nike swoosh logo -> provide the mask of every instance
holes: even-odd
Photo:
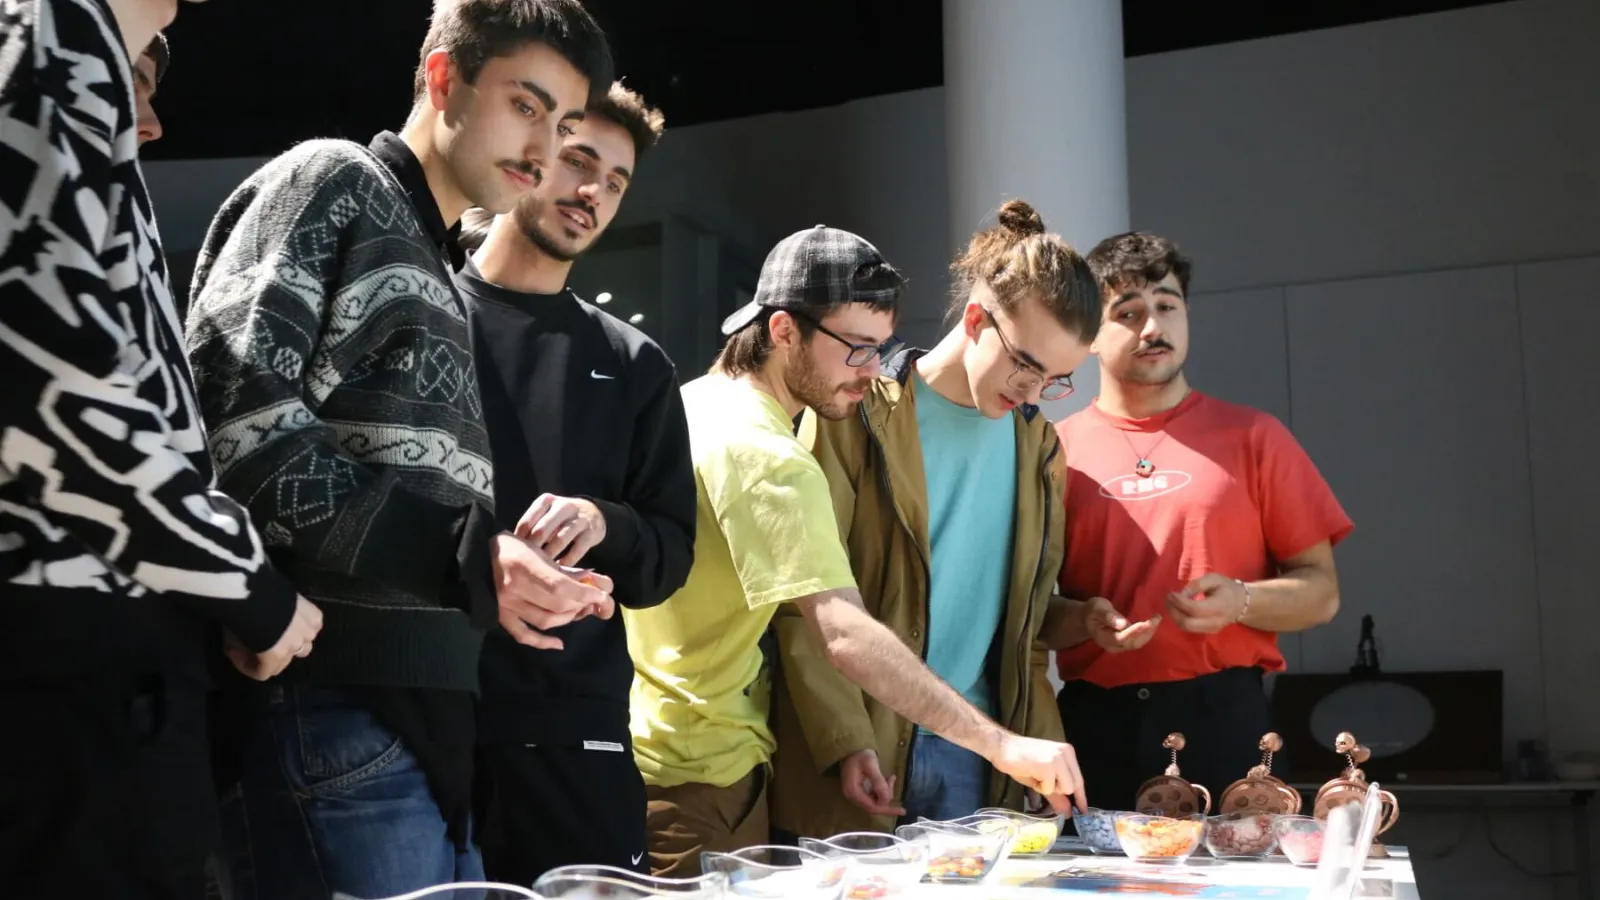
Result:
[[[614,380],[616,376],[602,374],[595,370],[591,370],[591,377],[598,380]]]
[[[631,857],[631,861],[633,865],[638,865],[644,856],[642,852]]]

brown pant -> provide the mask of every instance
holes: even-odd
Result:
[[[687,784],[668,787],[647,786],[647,826],[652,874],[659,877],[687,878],[701,875],[701,853],[707,851],[727,852],[770,842],[766,767],[758,767],[733,785],[723,788],[702,784]]]

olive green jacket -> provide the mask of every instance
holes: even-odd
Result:
[[[915,652],[925,658],[931,549],[927,489],[910,373],[916,354],[906,353],[892,360],[853,415],[842,421],[824,421],[808,410],[800,424],[800,438],[813,452],[827,476],[840,529],[867,610],[896,633]],[[843,797],[837,775],[839,762],[859,750],[876,749],[885,776],[896,775],[897,795],[906,783],[908,751],[916,726],[864,692],[829,663],[817,636],[794,606],[784,605],[774,619],[780,662],[771,712],[777,744],[771,813],[775,826],[805,836],[824,837],[848,831],[890,831],[895,823],[888,817],[872,817]],[[1018,484],[1009,592],[988,666],[996,719],[1009,730],[1028,736],[1062,741],[1063,729],[1047,674],[1048,654],[1038,638],[1064,555],[1064,459],[1055,429],[1035,406],[1015,409]],[[1022,787],[996,772],[990,781],[988,804],[1020,808]]]

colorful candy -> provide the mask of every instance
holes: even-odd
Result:
[[[927,874],[933,880],[950,879],[974,879],[982,877],[993,863],[981,847],[966,847],[952,850],[941,855],[930,861]]]
[[[1157,816],[1127,815],[1115,819],[1116,833],[1125,853],[1131,858],[1146,860],[1182,860],[1192,854],[1203,837],[1205,821],[1197,819],[1177,819]]]

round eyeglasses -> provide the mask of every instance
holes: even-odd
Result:
[[[1041,401],[1057,401],[1071,395],[1075,390],[1069,374],[1046,379],[1041,373],[1038,366],[1023,359],[1006,335],[993,313],[985,308],[985,313],[1014,366],[1014,371],[1007,377],[1007,385],[1026,395],[1038,387]]]

